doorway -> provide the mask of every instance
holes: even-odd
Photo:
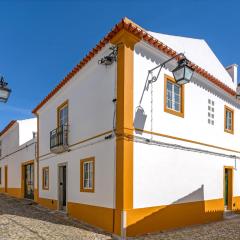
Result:
[[[34,199],[34,164],[32,163],[30,164],[28,164],[24,165],[24,198],[33,199]]]
[[[6,167],[3,169],[5,169],[4,174],[5,172],[5,187],[4,190],[6,194],[8,191],[8,166],[4,166]]]
[[[63,165],[59,166],[59,178],[58,182],[59,196],[59,210],[66,211],[67,195],[67,167],[66,165]]]
[[[224,209],[227,210],[232,210],[232,206],[233,190],[233,168],[227,167],[225,167],[224,170]]]

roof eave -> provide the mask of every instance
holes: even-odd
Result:
[[[38,110],[47,103],[49,99],[53,97],[64,85],[69,82],[71,78],[77,74],[79,70],[83,68],[106,44],[110,42],[110,41],[120,30],[124,29],[142,40],[146,42],[155,48],[163,52],[170,57],[173,57],[178,53],[157,39],[152,36],[144,29],[127,18],[124,18],[117,24],[114,27],[96,46],[96,47],[91,50],[83,59],[80,63],[75,66],[72,71],[68,73],[66,77],[42,100],[32,112],[33,114],[37,114]],[[191,67],[199,74],[203,76],[203,77],[207,79],[215,85],[219,87],[227,93],[235,97],[236,92],[218,79],[197,65],[192,62],[190,62]]]

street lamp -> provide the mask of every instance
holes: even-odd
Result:
[[[6,103],[10,95],[11,91],[11,89],[7,87],[8,83],[6,82],[5,81],[3,76],[1,76],[0,79],[0,102]]]
[[[188,60],[186,58],[182,58],[182,59],[178,61],[178,65],[172,72],[174,77],[177,84],[182,85],[190,82],[191,79],[194,71],[189,65],[188,67]]]
[[[157,66],[150,70],[148,72],[147,78],[145,84],[141,97],[139,104],[140,107],[144,94],[145,91],[148,91],[149,87],[150,84],[156,82],[158,79],[161,71],[164,66],[171,61],[178,58],[180,59],[177,62],[177,66],[176,68],[172,70],[173,75],[175,80],[178,85],[182,85],[190,82],[191,79],[193,75],[194,69],[189,66],[189,61],[185,56],[183,53],[180,53],[176,55]],[[153,71],[157,69],[159,69],[157,74],[154,77],[153,75]]]

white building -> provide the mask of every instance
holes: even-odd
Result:
[[[27,198],[34,199],[35,194],[35,201],[37,196],[36,191],[37,187],[36,183],[37,179],[36,156],[36,141],[37,123],[36,118],[22,120],[12,121],[1,131],[0,136],[0,192],[4,192],[16,197],[23,198]]]
[[[47,207],[65,211],[70,215],[114,233],[119,236],[133,236],[144,233],[222,219],[224,211],[235,211],[240,209],[240,171],[239,167],[240,109],[240,104],[236,97],[237,79],[237,68],[235,64],[225,69],[204,40],[172,36],[147,31],[131,21],[125,18],[112,29],[104,38],[61,82],[33,111],[38,120],[37,173],[40,177],[35,182],[36,195],[35,200]],[[190,83],[183,85],[176,84],[171,71],[176,65],[176,59],[163,66],[157,81],[149,85],[149,90],[144,92],[141,104],[139,104],[149,70],[180,53],[184,52],[191,66],[195,71]],[[14,123],[10,128],[1,135],[3,149],[3,137],[8,136],[18,124]],[[7,189],[20,187],[19,183],[7,179]],[[149,77],[156,77],[158,69],[151,73]],[[2,168],[6,165],[4,156],[0,163]],[[117,58],[114,62],[115,51],[113,47],[117,47]],[[13,158],[31,160],[34,157]],[[4,178],[2,173],[2,186],[4,186]],[[8,172],[12,165],[8,162]],[[22,160],[18,163],[18,167],[22,164]]]

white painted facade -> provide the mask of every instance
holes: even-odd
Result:
[[[7,186],[8,188],[21,189],[22,168],[22,164],[29,161],[36,160],[36,137],[34,136],[37,131],[37,118],[30,118],[32,119],[20,120],[16,121],[13,126],[12,126],[2,135],[0,137],[2,153],[0,158],[1,178],[1,183],[0,188],[5,188],[5,173],[4,169],[6,165],[8,168],[8,175]],[[34,172],[34,179],[35,187],[36,189],[37,174],[37,170],[35,167]]]
[[[86,204],[91,205],[110,208],[114,208],[115,200],[115,139],[105,140],[105,136],[110,134],[113,129],[114,119],[114,106],[116,74],[116,64],[106,67],[98,64],[98,60],[109,53],[109,49],[110,45],[106,45],[89,63],[85,66],[54,96],[38,111],[39,119],[39,198],[44,198],[58,200],[58,166],[67,163],[67,202]],[[68,137],[69,151],[59,154],[50,153],[50,131],[57,128],[57,108],[67,100],[68,102],[68,116],[69,132]],[[95,157],[95,189],[94,193],[80,192],[80,160],[89,157]],[[43,190],[42,185],[42,167],[49,167],[49,190]],[[97,137],[100,133],[104,135]],[[94,137],[94,139],[87,140]]]
[[[162,70],[158,80],[144,95],[142,106],[147,117],[143,130],[171,136],[171,138],[135,132],[136,137],[149,139],[158,142],[171,144],[167,147],[138,142],[137,138],[134,143],[133,194],[133,208],[140,208],[223,198],[223,190],[224,166],[232,166],[234,170],[234,177],[233,196],[240,196],[240,180],[238,155],[240,132],[240,116],[239,105],[234,97],[228,95],[198,74],[194,74],[192,81],[185,85],[184,116],[183,118],[164,112],[164,74],[172,76],[171,70],[176,65],[174,61]],[[67,201],[72,202],[111,208],[115,208],[115,180],[116,139],[105,140],[103,136],[92,140],[88,139],[103,133],[113,130],[114,114],[114,105],[112,101],[116,96],[116,63],[106,67],[98,64],[98,60],[108,53],[110,45],[106,45],[103,50],[99,53],[85,66],[56,94],[38,111],[39,119],[39,197],[42,198],[58,200],[58,166],[67,163]],[[204,40],[190,39],[159,34],[150,33],[179,52],[184,52],[188,58],[220,79],[229,87],[236,90],[236,79],[233,80]],[[148,71],[168,59],[165,55],[141,41],[135,45],[134,56],[134,112],[136,112],[144,86]],[[66,100],[68,101],[69,117],[69,139],[70,151],[59,154],[50,153],[49,132],[57,127],[57,108]],[[95,193],[80,192],[80,160],[89,157],[95,157]],[[224,132],[224,105],[234,108],[234,135]],[[48,191],[42,189],[42,167],[49,167],[50,175]],[[208,123],[208,100],[214,101],[214,126]],[[189,140],[183,141],[174,139],[174,137]],[[193,143],[189,141],[199,142],[206,145]],[[205,144],[217,146],[217,148],[208,146]],[[172,145],[178,145],[177,149]],[[231,149],[224,150],[218,148]]]
[[[214,152],[215,153],[203,153],[192,150],[177,149],[172,146],[167,148],[162,146],[152,145],[145,143],[134,142],[134,198],[134,208],[140,208],[166,205],[177,203],[189,202],[223,198],[223,192],[224,166],[230,166],[234,167],[233,196],[240,196],[240,170],[239,159],[235,160],[234,155],[240,158],[240,154],[233,151],[228,151],[180,140],[143,133],[142,135],[136,132],[136,136],[154,140],[153,141]],[[238,123],[240,119],[239,103],[237,103],[235,98],[231,97],[215,87],[207,80],[195,73],[191,82],[185,85],[184,117],[179,117],[164,111],[164,74],[171,76],[173,74],[169,71],[173,66],[168,65],[169,69],[163,68],[157,82],[153,83],[153,88],[151,93],[151,87],[146,91],[141,105],[147,117],[144,129],[148,131],[216,146],[237,151],[239,151],[240,126]],[[158,51],[152,48],[143,42],[138,42],[135,47],[134,64],[134,112],[136,111],[145,83],[148,71],[164,61],[166,57]],[[229,134],[224,131],[224,104],[234,109],[234,134]],[[214,125],[208,124],[208,99],[214,101]],[[184,46],[188,45],[188,49],[192,49],[192,53],[188,56],[196,54],[195,63],[198,64],[197,60],[198,53],[203,50],[200,48],[193,52],[193,46],[189,46],[191,41],[186,41]],[[224,67],[218,64],[211,68],[222,73]],[[233,88],[233,82],[229,82],[229,79],[225,79],[226,83]],[[224,157],[217,155],[219,153],[229,155]],[[178,37],[172,45],[177,44]],[[225,75],[229,73],[225,69]],[[204,56],[207,60],[209,55]]]

